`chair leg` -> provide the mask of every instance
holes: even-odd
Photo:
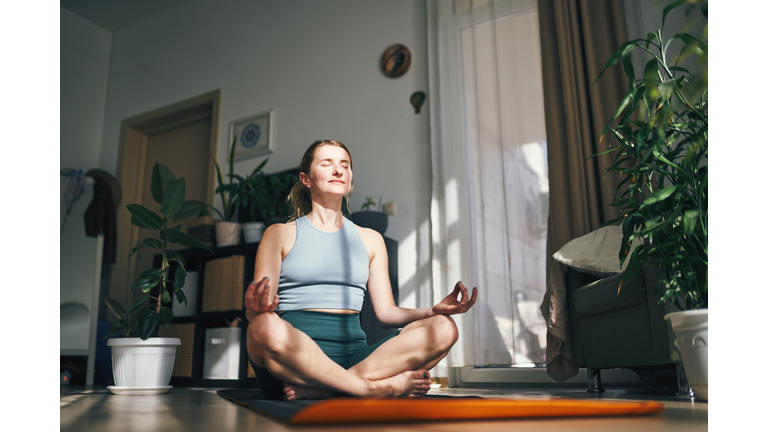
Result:
[[[675,396],[681,398],[694,398],[694,393],[687,382],[687,378],[684,371],[682,363],[677,363],[676,366],[677,375],[678,391]]]
[[[601,380],[600,369],[595,369],[589,368],[587,369],[588,379],[588,384],[587,393],[601,393],[606,391],[602,386]]]

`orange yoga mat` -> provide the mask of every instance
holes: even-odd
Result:
[[[663,411],[663,406],[656,402],[606,401],[571,399],[496,399],[445,397],[427,397],[420,399],[335,398],[307,403],[280,401],[271,401],[241,397],[231,393],[244,390],[224,390],[217,392],[222,396],[263,414],[283,420],[292,425],[367,424],[418,422],[433,422],[500,419],[644,415]]]

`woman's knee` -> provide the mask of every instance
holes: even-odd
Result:
[[[444,315],[438,315],[432,318],[433,322],[431,324],[433,340],[434,340],[439,350],[448,350],[458,341],[459,335],[458,329],[454,321],[450,316]]]
[[[269,352],[278,353],[286,349],[288,339],[284,321],[278,315],[271,313],[264,313],[258,315],[248,323],[247,331],[248,341],[250,345],[260,350],[268,350]]]

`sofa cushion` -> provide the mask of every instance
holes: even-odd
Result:
[[[622,227],[613,225],[602,228],[570,241],[561,247],[553,256],[555,260],[573,269],[599,277],[603,277],[621,273],[622,269],[619,260],[619,252],[623,236]],[[628,257],[630,256],[636,247],[641,243],[643,239],[636,239],[631,246]]]
[[[646,302],[646,294],[644,288],[644,272],[639,272],[622,284],[620,293],[618,289],[622,274],[613,275],[584,286],[576,290],[573,295],[574,305],[577,316],[584,317],[600,314]]]

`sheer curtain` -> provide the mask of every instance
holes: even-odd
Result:
[[[428,5],[429,20],[430,75],[433,175],[432,229],[433,243],[433,277],[435,300],[441,299],[458,279],[468,287],[477,286],[480,292],[479,299],[471,313],[458,318],[462,336],[443,364],[450,366],[540,365],[544,363],[546,325],[538,309],[545,291],[546,277],[546,240],[549,194],[538,17],[536,0],[429,0]]]

